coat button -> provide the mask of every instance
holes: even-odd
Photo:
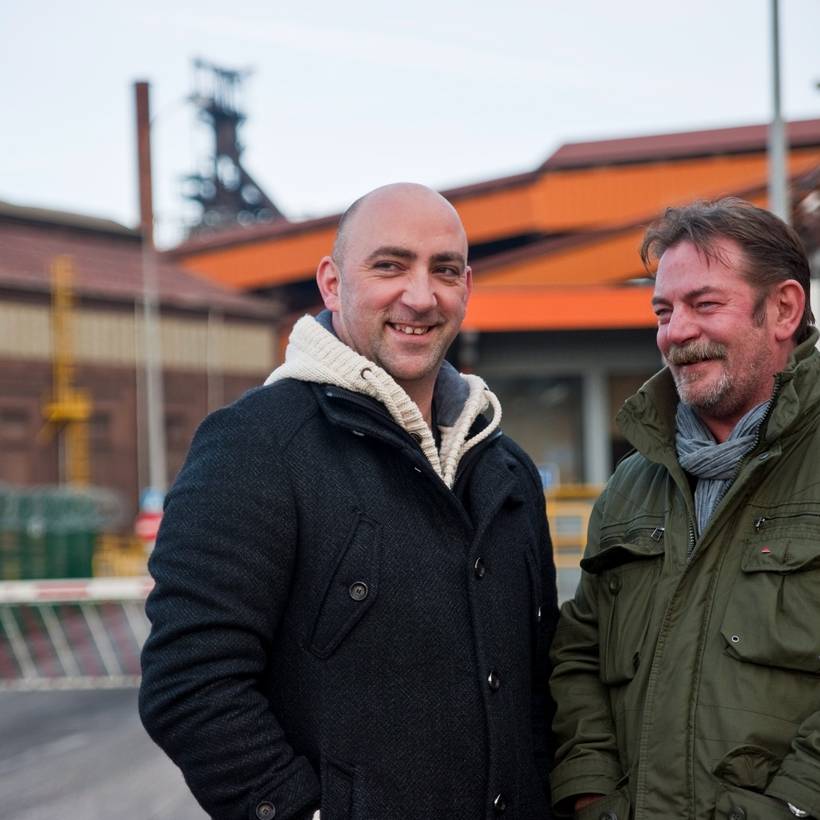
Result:
[[[355,601],[362,601],[368,596],[368,588],[365,582],[357,581],[350,585],[349,592],[350,597]]]
[[[275,806],[270,801],[261,801],[256,807],[255,811],[256,817],[260,820],[272,820],[276,814]]]
[[[489,674],[487,679],[488,685],[491,691],[495,692],[499,690],[501,684],[500,679],[495,670],[491,670]]]
[[[536,611],[536,621],[537,623],[541,623],[543,618],[543,614],[541,605],[540,607],[539,605]]]
[[[621,578],[617,575],[611,575],[608,581],[608,585],[609,591],[613,594],[617,594],[621,587]]]
[[[483,559],[480,557],[475,560],[474,566],[474,574],[477,579],[481,579],[485,576],[486,572],[486,567]]]
[[[496,814],[503,814],[506,810],[507,806],[505,798],[502,794],[498,794],[493,801],[493,809]]]
[[[737,806],[733,806],[730,812],[729,816],[729,820],[746,820],[747,816],[746,811],[741,807]]]

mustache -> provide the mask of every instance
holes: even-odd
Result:
[[[667,363],[678,366],[696,363],[702,361],[718,359],[725,359],[727,355],[727,349],[725,345],[715,342],[691,342],[682,346],[671,345],[665,356]]]

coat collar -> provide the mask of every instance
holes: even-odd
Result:
[[[460,460],[469,450],[489,435],[500,424],[501,410],[499,402],[480,378],[474,375],[460,375],[446,361],[440,370],[434,398],[442,444],[438,448],[433,433],[425,421],[419,409],[409,396],[384,369],[344,344],[333,331],[327,311],[316,318],[304,316],[294,326],[287,349],[285,362],[270,375],[266,384],[289,378],[321,385],[327,385],[374,399],[383,405],[396,425],[413,438],[434,470],[448,487],[452,488]],[[489,426],[476,434],[471,434],[474,422],[489,407],[493,411]]]

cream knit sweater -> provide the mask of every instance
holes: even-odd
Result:
[[[459,462],[467,451],[491,434],[499,425],[501,418],[500,402],[479,376],[457,373],[445,362],[444,367],[450,368],[455,377],[464,381],[468,388],[463,406],[452,424],[439,424],[441,447],[437,450],[434,438],[418,407],[387,372],[343,343],[314,318],[306,315],[296,323],[290,336],[284,363],[273,371],[264,383],[268,385],[285,378],[331,385],[369,396],[382,403],[397,424],[420,441],[420,447],[433,468],[448,488],[452,488]],[[476,417],[489,407],[493,408],[493,415],[487,426],[472,438],[468,438],[469,431]],[[443,380],[439,378],[436,385],[437,394]]]

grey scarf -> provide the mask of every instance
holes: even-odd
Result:
[[[730,486],[741,460],[755,445],[758,429],[768,406],[768,401],[756,406],[740,419],[725,442],[718,444],[710,432],[690,406],[680,402],[676,414],[676,448],[679,462],[684,470],[698,478],[695,494],[695,506],[698,534],[703,532],[718,503]]]

